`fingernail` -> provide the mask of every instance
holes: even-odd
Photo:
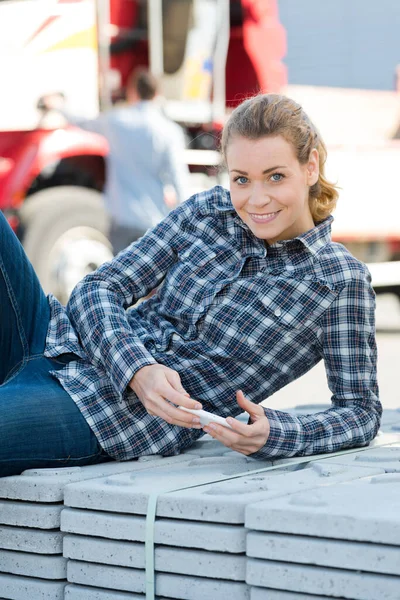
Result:
[[[202,405],[200,403],[196,403],[194,406],[194,407],[196,410],[200,410],[202,409]]]
[[[192,419],[192,423],[197,424],[201,423],[200,422],[200,418],[196,417]]]
[[[215,424],[211,423],[207,426],[211,429],[215,431],[216,429],[217,431],[217,426]]]

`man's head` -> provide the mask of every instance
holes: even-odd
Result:
[[[147,69],[141,68],[137,68],[130,75],[127,82],[126,93],[127,99],[129,103],[133,103],[141,101],[148,101],[153,100],[158,93],[158,82],[155,76],[150,73]]]

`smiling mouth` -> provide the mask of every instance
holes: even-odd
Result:
[[[257,223],[267,223],[272,221],[276,218],[280,211],[275,211],[277,212],[273,212],[264,214],[249,213],[249,215],[252,220]]]

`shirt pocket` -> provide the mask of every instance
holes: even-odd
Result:
[[[293,338],[308,339],[314,335],[316,336],[319,328],[319,321],[326,311],[336,299],[342,287],[330,283],[316,280],[283,280],[277,279],[267,293],[263,293],[255,300],[254,305],[260,317],[260,324],[252,334],[253,343],[264,344],[267,337],[269,341],[284,339],[288,341]]]

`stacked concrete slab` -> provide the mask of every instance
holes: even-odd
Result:
[[[279,590],[304,594],[312,598],[316,595],[364,600],[400,600],[400,443],[390,447],[371,449],[364,452],[324,460],[325,468],[336,466],[366,468],[365,477],[310,491],[248,505],[246,509],[247,545],[247,583],[253,586],[251,600],[265,598],[266,588],[275,588]],[[372,464],[385,472],[373,476],[368,472]]]
[[[64,533],[64,555],[68,560],[68,585],[65,597],[72,599],[129,598],[131,592],[145,599],[145,541],[146,537],[145,518],[150,494],[158,493],[157,518],[154,526],[156,591],[161,597],[188,600],[202,600],[210,598],[214,600],[249,600],[253,592],[251,582],[246,582],[247,568],[245,514],[246,506],[261,501],[276,499],[279,505],[281,499],[301,491],[310,491],[322,487],[334,487],[346,481],[385,474],[385,468],[374,463],[356,464],[327,463],[326,459],[300,466],[294,462],[281,460],[276,470],[206,484],[206,480],[226,477],[272,465],[230,452],[213,458],[211,447],[208,455],[183,464],[179,468],[154,471],[150,474],[123,474],[69,485],[65,491],[65,507],[61,520],[61,528]],[[290,590],[269,589],[267,598],[289,600],[294,596]]]
[[[18,476],[0,478],[0,599],[24,600],[31,599],[60,600],[64,598],[64,590],[66,583],[67,561],[63,556],[63,535],[60,529],[60,517],[63,506],[64,488],[68,483],[124,472],[132,472],[149,471],[161,464],[170,465],[186,462],[193,459],[193,454],[187,457],[181,455],[172,458],[152,457],[144,457],[136,461],[116,463],[112,462],[93,466],[53,469],[29,470]]]

